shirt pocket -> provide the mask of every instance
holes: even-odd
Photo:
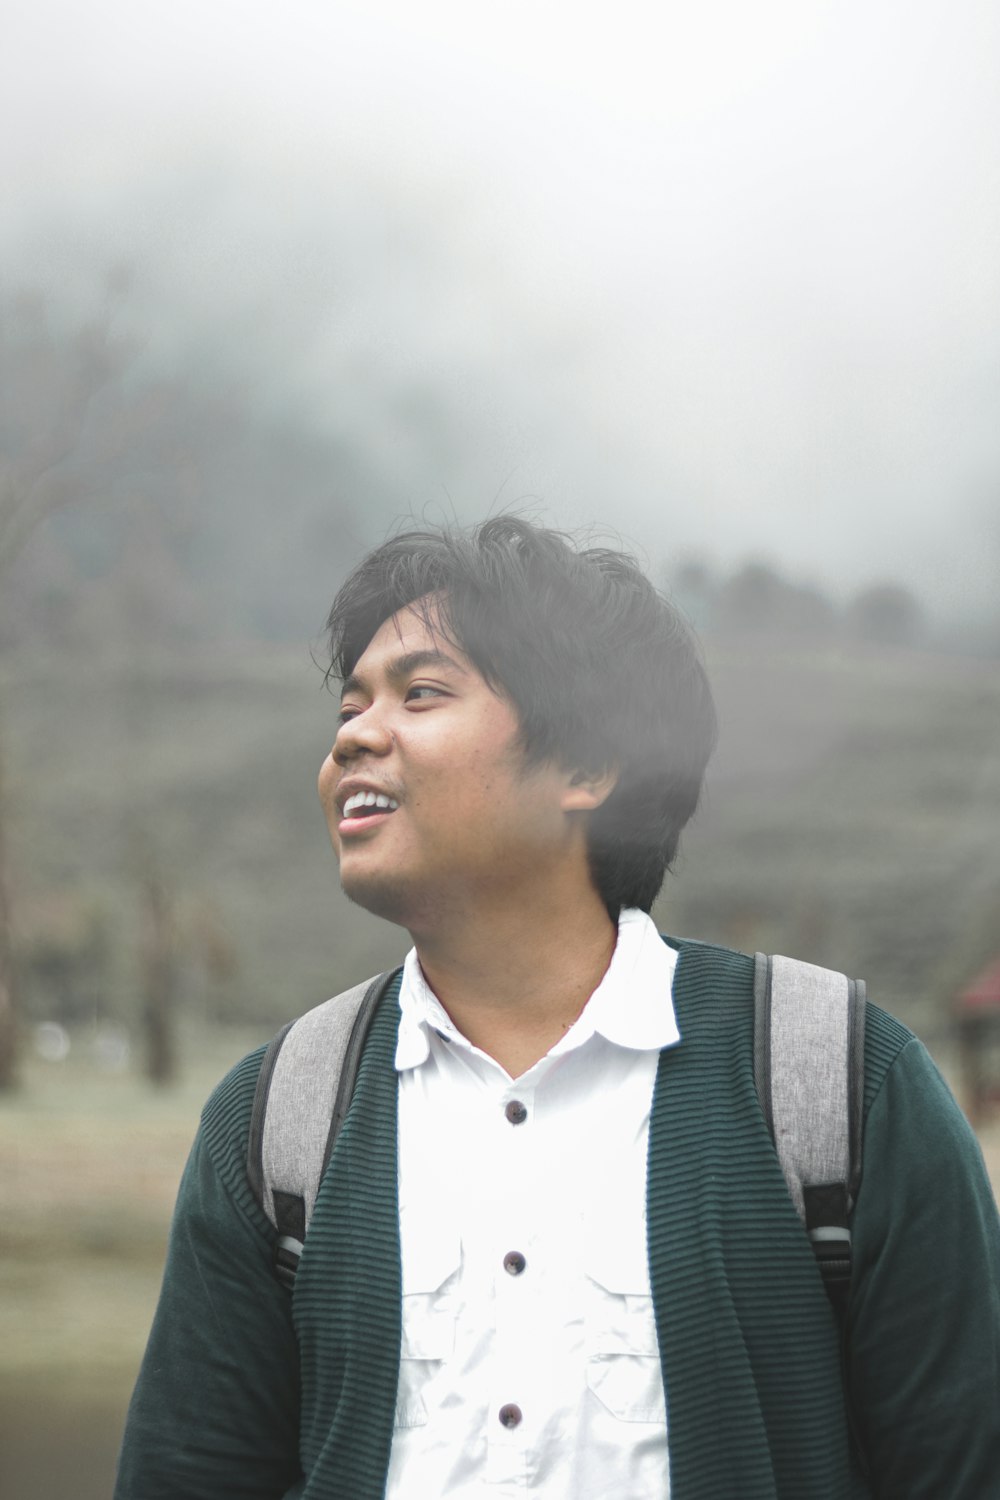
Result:
[[[395,1423],[397,1428],[422,1426],[428,1421],[427,1403],[434,1381],[442,1377],[454,1353],[462,1243],[457,1233],[444,1232],[429,1225],[419,1225],[419,1218],[410,1235],[403,1231],[402,1258],[402,1332]]]
[[[634,1248],[598,1242],[585,1257],[585,1332],[588,1387],[607,1410],[621,1421],[666,1423],[665,1401],[652,1297],[650,1293],[644,1243]]]

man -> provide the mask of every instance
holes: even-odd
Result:
[[[1000,1495],[1000,1230],[976,1142],[919,1042],[884,1013],[870,1007],[866,1049],[864,1175],[853,1220],[854,1266],[845,1350],[765,1125],[752,1079],[752,960],[723,949],[660,938],[647,915],[696,803],[716,728],[710,693],[688,631],[629,559],[613,551],[577,551],[560,535],[502,516],[476,531],[400,535],[372,554],[341,589],[330,616],[332,671],[343,683],[340,725],[318,783],[348,897],[409,931],[414,947],[376,1012],[345,1123],[319,1192],[293,1297],[272,1275],[273,1231],[246,1181],[246,1141],[261,1053],[243,1061],[209,1100],[178,1201],[161,1301],[130,1413],[118,1478],[118,1500],[194,1497],[499,1500],[530,1494],[545,1500],[836,1500],[983,1500]]]

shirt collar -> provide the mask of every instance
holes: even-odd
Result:
[[[672,998],[672,982],[678,954],[662,941],[650,916],[637,909],[624,909],[619,917],[617,942],[609,967],[575,1023],[548,1054],[556,1056],[575,1049],[597,1032],[612,1044],[635,1050],[659,1050],[680,1040]],[[431,1032],[468,1046],[428,984],[413,948],[404,961],[400,995],[401,1015],[395,1061],[397,1071],[418,1067],[429,1057]]]
[[[427,1060],[430,1050],[430,1033],[434,1031],[452,1041],[463,1039],[426,981],[415,948],[411,948],[404,961],[399,998],[401,1013],[395,1058],[397,1072],[415,1068]]]

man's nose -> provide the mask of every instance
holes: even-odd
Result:
[[[383,755],[393,746],[394,738],[381,713],[374,704],[360,713],[354,714],[340,726],[333,745],[332,754],[334,761],[341,766],[348,764],[351,760],[364,753]]]

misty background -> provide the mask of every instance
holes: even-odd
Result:
[[[168,1211],[201,1101],[217,1076],[285,1019],[403,955],[407,940],[344,901],[314,789],[335,729],[335,702],[322,688],[322,623],[339,581],[362,554],[398,525],[474,521],[506,508],[631,549],[701,630],[723,725],[705,800],[656,911],[664,931],[804,957],[866,977],[871,995],[916,1028],[954,1076],[952,1001],[1000,951],[1000,17],[986,0],[671,5],[388,3],[72,5],[46,0],[8,13],[0,62],[0,1423],[3,1494],[105,1496],[123,1412],[155,1296]],[[1000,1097],[1000,1059],[983,1064]]]

